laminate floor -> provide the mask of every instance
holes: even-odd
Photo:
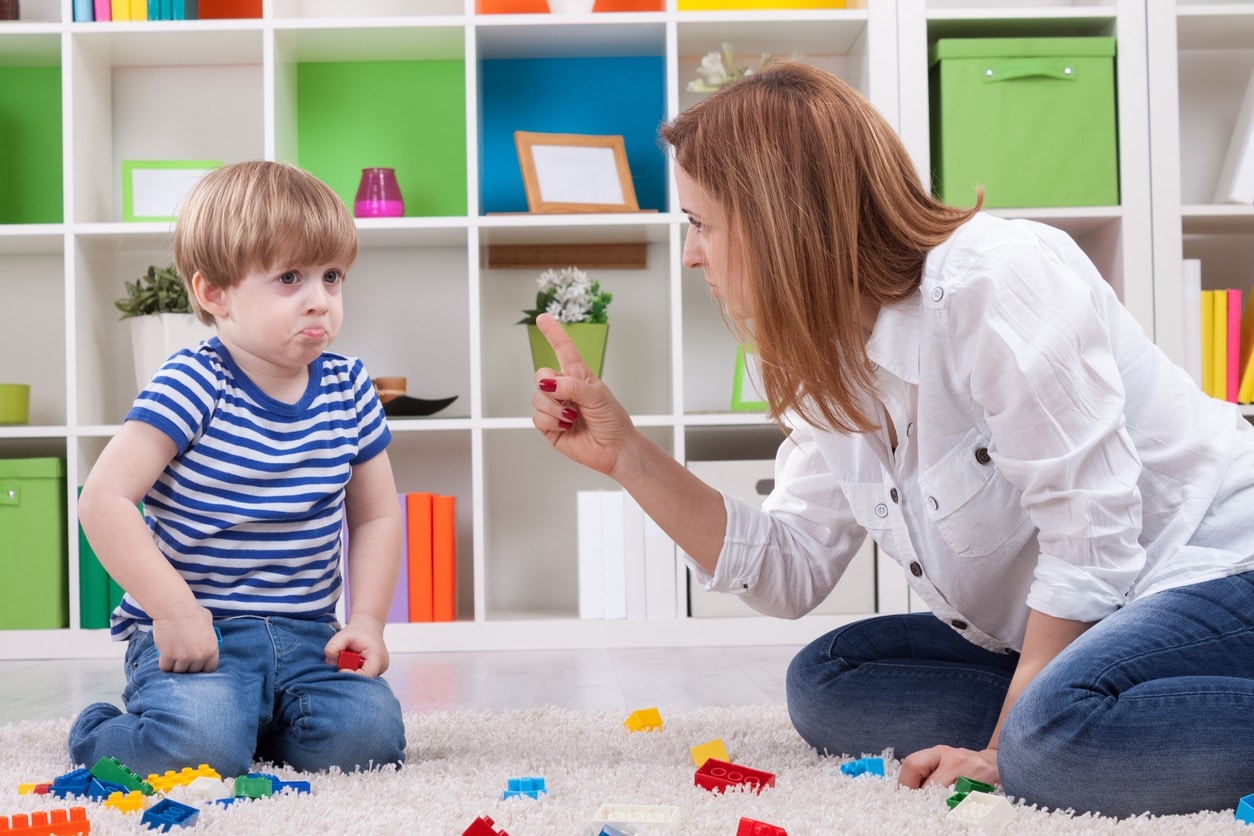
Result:
[[[680,713],[704,706],[783,704],[786,665],[800,648],[785,646],[725,647],[393,654],[391,667],[386,676],[406,713],[464,710],[493,712],[551,706],[587,711],[629,711],[654,706],[664,713]],[[119,704],[123,680],[121,658],[81,660],[0,661],[0,724],[71,716],[93,701],[110,701]]]

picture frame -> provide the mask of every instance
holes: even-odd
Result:
[[[762,388],[760,368],[756,353],[751,345],[738,345],[732,389],[731,406],[732,411],[765,411],[768,405],[761,395]]]
[[[529,211],[535,213],[563,213],[640,212],[626,154],[624,136],[545,133],[515,131],[514,136]]]
[[[206,174],[224,164],[222,160],[122,160],[122,214],[124,222],[171,222],[177,219],[178,209],[194,185]]]

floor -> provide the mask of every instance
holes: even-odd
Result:
[[[663,712],[679,713],[703,706],[783,704],[785,667],[800,647],[752,647],[666,648],[548,651],[393,654],[387,677],[407,714],[458,710],[501,711],[553,705],[574,710],[629,712],[638,708],[657,707]],[[123,680],[120,659],[42,661],[0,661],[0,724],[67,717],[93,701],[119,701]]]

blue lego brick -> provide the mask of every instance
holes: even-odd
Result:
[[[93,776],[88,769],[80,768],[71,771],[57,777],[50,788],[50,792],[59,797],[86,795]]]
[[[167,832],[174,826],[189,827],[194,824],[198,816],[198,810],[190,806],[165,798],[143,813],[141,822],[149,828]]]
[[[1248,825],[1254,823],[1254,793],[1241,798],[1235,811],[1235,819]]]
[[[507,789],[503,792],[503,800],[521,795],[536,799],[541,794],[548,794],[544,778],[540,777],[528,776],[530,777],[512,778],[508,779]]]
[[[881,777],[885,776],[883,758],[861,758],[841,765],[840,770],[843,774],[852,777],[867,774]]]

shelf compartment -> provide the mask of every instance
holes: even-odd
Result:
[[[412,0],[372,0],[372,2],[352,4],[351,15],[356,18],[402,17],[409,16],[459,16],[465,12],[465,0],[423,0],[419,3]],[[272,13],[275,20],[294,19],[343,19],[347,12],[344,0],[275,0]]]
[[[44,428],[63,425],[67,422],[66,392],[66,343],[65,262],[60,239],[56,251],[6,253],[0,247],[0,298],[5,300],[6,315],[0,333],[0,382],[30,384],[30,424],[19,427],[0,427],[2,431],[22,430],[37,432]]]
[[[0,34],[0,124],[4,124],[4,151],[0,158],[0,224],[56,224],[64,221],[63,179],[62,70],[58,36],[54,34],[28,35]]]

